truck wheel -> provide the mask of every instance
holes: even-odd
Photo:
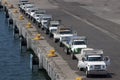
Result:
[[[79,71],[83,71],[83,68],[79,68],[78,66]]]
[[[53,39],[55,43],[57,43],[57,39]]]
[[[45,30],[47,31],[46,34],[49,34],[49,30]]]
[[[74,59],[75,59],[74,55],[75,54],[71,53],[71,58]]]
[[[45,34],[47,34],[47,30],[46,29],[44,30]]]
[[[68,49],[64,47],[64,52],[68,55],[69,54]]]
[[[60,41],[59,45],[61,48],[63,46],[61,42]]]
[[[52,36],[50,32],[49,34],[49,38],[52,38]]]
[[[49,35],[49,31],[47,30],[45,30],[47,35],[48,33]]]
[[[86,73],[86,77],[90,78],[88,77],[90,77],[90,73],[89,75],[87,68],[85,72]]]
[[[44,30],[43,26],[41,29],[42,30]]]
[[[85,69],[81,68],[78,70],[82,71]]]

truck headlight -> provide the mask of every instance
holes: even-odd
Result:
[[[107,67],[104,65],[102,65],[102,68],[105,69]]]
[[[91,71],[94,67],[92,65],[89,66],[89,67]]]

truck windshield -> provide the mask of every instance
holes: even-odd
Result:
[[[72,31],[61,31],[60,34],[72,34]]]
[[[46,14],[43,12],[35,12],[35,14]]]
[[[35,12],[37,10],[31,10],[31,12]]]
[[[51,32],[56,32],[58,30],[56,29],[51,29]]]
[[[102,61],[102,57],[87,57],[87,61]]]
[[[47,25],[48,22],[43,22],[44,25]]]
[[[50,25],[53,27],[57,27],[59,25],[55,24]]]
[[[85,45],[86,44],[85,41],[74,41],[73,44],[76,45]]]
[[[50,20],[52,18],[43,18],[43,20]]]
[[[40,17],[40,15],[36,15],[36,17]]]
[[[35,6],[28,6],[25,8],[33,8]]]

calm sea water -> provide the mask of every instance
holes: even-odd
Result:
[[[0,11],[0,80],[50,80],[47,75],[45,71],[44,70],[40,71],[35,70],[35,71],[32,72],[29,66],[30,57],[29,52],[20,53],[20,45],[19,47],[20,42],[19,39],[14,39],[12,33],[12,29],[9,28],[6,21],[5,16],[3,11]]]

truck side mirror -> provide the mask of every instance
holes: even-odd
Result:
[[[58,20],[60,23],[61,25],[61,20]]]
[[[75,31],[73,31],[74,35],[77,35],[77,32]]]
[[[105,55],[104,60],[106,64],[106,65],[110,65],[110,59],[107,55],[106,57]]]
[[[85,38],[86,44],[88,44],[88,40],[86,39]]]

